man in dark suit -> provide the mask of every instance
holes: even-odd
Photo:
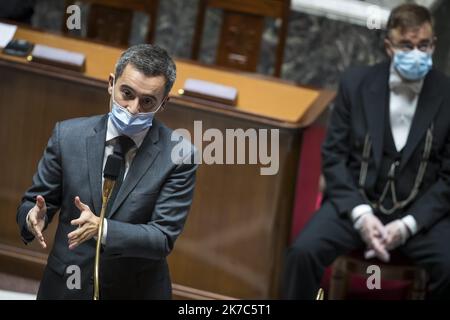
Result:
[[[326,184],[324,199],[321,207],[288,250],[284,277],[284,296],[290,299],[313,299],[317,293],[323,272],[338,256],[360,248],[365,249],[366,258],[376,257],[388,262],[393,249],[399,251],[427,270],[429,277],[430,298],[450,298],[450,161],[450,81],[446,76],[431,68],[435,40],[429,10],[417,5],[407,4],[395,8],[391,13],[387,27],[388,31],[385,46],[391,61],[373,66],[351,69],[343,75],[326,137],[322,150],[323,168]]]
[[[156,120],[154,116],[166,103],[176,76],[176,69],[173,61],[163,49],[150,45],[137,45],[124,52],[116,64],[115,73],[110,75],[108,90],[111,96],[110,114],[69,120],[57,123],[33,178],[33,183],[24,196],[17,212],[17,220],[23,240],[27,243],[35,238],[45,249],[46,243],[42,232],[60,209],[59,220],[54,243],[38,292],[38,299],[91,299],[93,294],[93,276],[96,239],[100,221],[99,215],[102,203],[103,170],[109,154],[122,153],[121,183],[117,182],[104,222],[100,270],[100,299],[171,299],[171,282],[166,258],[183,228],[192,200],[197,166],[191,161],[195,150],[191,144]],[[79,284],[72,278],[78,268],[80,277]],[[185,152],[172,152],[174,148]]]

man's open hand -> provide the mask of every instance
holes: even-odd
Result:
[[[47,246],[43,237],[42,233],[45,227],[45,224],[47,208],[44,197],[40,196],[36,196],[36,204],[29,212],[26,219],[27,225],[28,230],[33,234],[44,250]]]
[[[71,250],[75,248],[82,243],[92,238],[97,235],[100,222],[100,218],[93,213],[88,206],[81,202],[80,198],[77,196],[74,201],[76,206],[80,211],[80,217],[71,221],[71,225],[78,225],[79,228],[68,234],[69,248]]]

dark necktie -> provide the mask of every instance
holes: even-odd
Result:
[[[111,211],[115,199],[119,191],[124,179],[125,171],[125,157],[128,151],[135,145],[134,141],[130,138],[126,136],[119,136],[115,138],[116,142],[114,146],[113,153],[121,159],[121,165],[118,178],[117,179],[114,187],[111,193],[110,199],[109,199],[106,211],[106,216],[109,216],[109,212]]]

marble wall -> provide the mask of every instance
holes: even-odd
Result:
[[[386,58],[383,47],[384,32],[379,30],[370,30],[364,27],[340,21],[331,20],[325,17],[310,15],[295,11],[291,11],[286,45],[282,70],[282,78],[301,84],[332,88],[336,88],[340,73],[350,65],[373,64]],[[155,42],[165,48],[176,57],[185,58],[190,57],[198,0],[160,0]],[[60,0],[37,0],[35,4],[35,12],[31,23],[37,27],[49,30],[60,30],[63,19],[64,1]],[[220,25],[222,19],[220,10],[208,10],[200,60],[206,63],[213,63]],[[272,74],[274,57],[277,40],[278,23],[273,19],[267,19],[266,23],[258,72],[264,74]],[[135,15],[133,33],[129,44],[141,42],[145,33],[146,17],[142,15]],[[445,69],[448,69],[448,46],[445,41],[442,46],[446,49],[437,52],[437,64]],[[441,33],[446,34],[448,29],[448,24],[442,11],[437,10],[440,14],[438,26]],[[389,7],[407,1],[397,0],[394,5],[392,1],[372,0],[368,2]]]

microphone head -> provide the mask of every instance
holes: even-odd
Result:
[[[119,175],[122,162],[123,161],[121,157],[116,154],[112,154],[108,156],[105,166],[104,170],[103,175],[105,179],[109,179],[114,181],[117,180],[117,179]]]

